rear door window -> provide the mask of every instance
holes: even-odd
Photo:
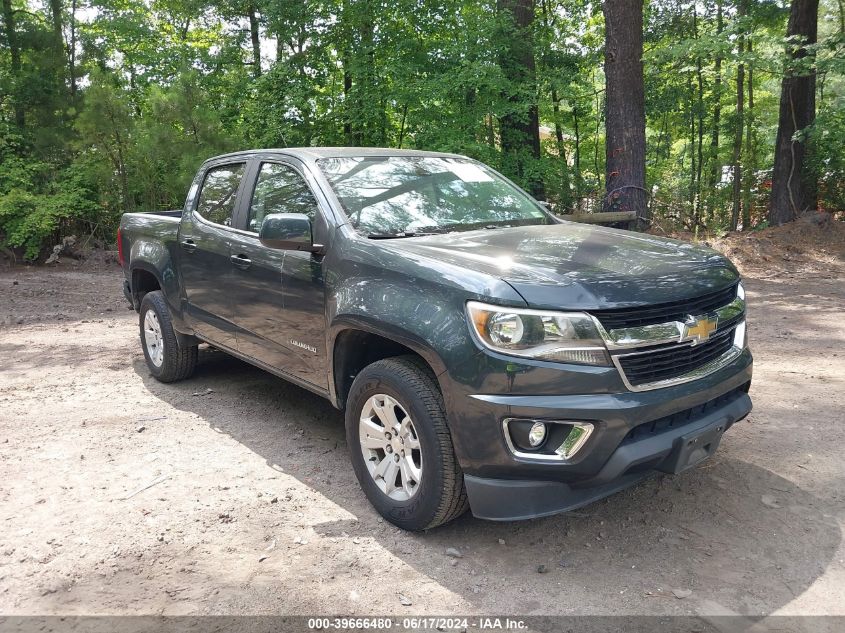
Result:
[[[226,226],[232,226],[238,189],[245,170],[245,163],[238,163],[213,167],[207,171],[199,196],[196,212],[206,220],[213,223]]]

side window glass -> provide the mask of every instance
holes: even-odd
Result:
[[[216,224],[227,226],[232,226],[237,191],[245,169],[245,163],[226,165],[212,168],[206,173],[197,205],[197,212],[205,219]]]
[[[298,172],[286,165],[275,163],[262,163],[249,209],[247,229],[253,232],[259,232],[264,219],[268,215],[280,213],[301,213],[306,215],[313,221],[316,215],[317,203],[308,186]]]

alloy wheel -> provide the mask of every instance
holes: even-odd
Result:
[[[362,409],[359,426],[360,447],[369,473],[380,490],[390,498],[399,501],[409,500],[416,494],[420,486],[423,466],[420,441],[410,416],[404,407],[394,398],[385,394],[376,394],[368,399]]]
[[[164,360],[164,345],[161,327],[158,317],[153,310],[147,310],[144,320],[144,341],[149,358],[155,367],[161,367]]]

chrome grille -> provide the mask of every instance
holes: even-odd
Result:
[[[731,302],[737,294],[737,284],[735,283],[723,289],[694,298],[640,307],[592,311],[591,314],[596,317],[606,330],[636,327],[675,321],[685,321],[689,315],[695,315],[706,314]]]
[[[685,344],[675,344],[619,355],[614,359],[630,385],[635,387],[672,379],[688,374],[709,364],[732,349],[736,324],[731,327],[721,329],[706,342],[697,345]]]

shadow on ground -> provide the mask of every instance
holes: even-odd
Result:
[[[826,503],[783,478],[741,459],[729,433],[716,456],[697,469],[675,477],[660,476],[575,513],[520,523],[493,523],[477,520],[468,514],[446,526],[414,537],[418,548],[410,554],[388,533],[375,529],[378,518],[359,488],[348,459],[342,414],[322,398],[215,350],[202,348],[196,375],[183,383],[164,385],[151,378],[142,360],[136,360],[133,367],[151,393],[176,408],[196,414],[218,431],[224,432],[265,460],[269,467],[281,468],[353,515],[357,519],[323,524],[314,529],[327,536],[366,532],[369,527],[382,546],[414,568],[484,610],[502,613],[579,613],[578,604],[571,599],[580,591],[626,604],[633,613],[657,613],[679,608],[672,589],[693,590],[699,605],[706,604],[711,610],[748,615],[769,614],[793,600],[823,574],[842,538],[835,518],[825,512]],[[464,554],[459,575],[444,554],[446,547],[458,547]],[[211,388],[213,397],[193,396]],[[541,564],[548,573],[537,573]]]

